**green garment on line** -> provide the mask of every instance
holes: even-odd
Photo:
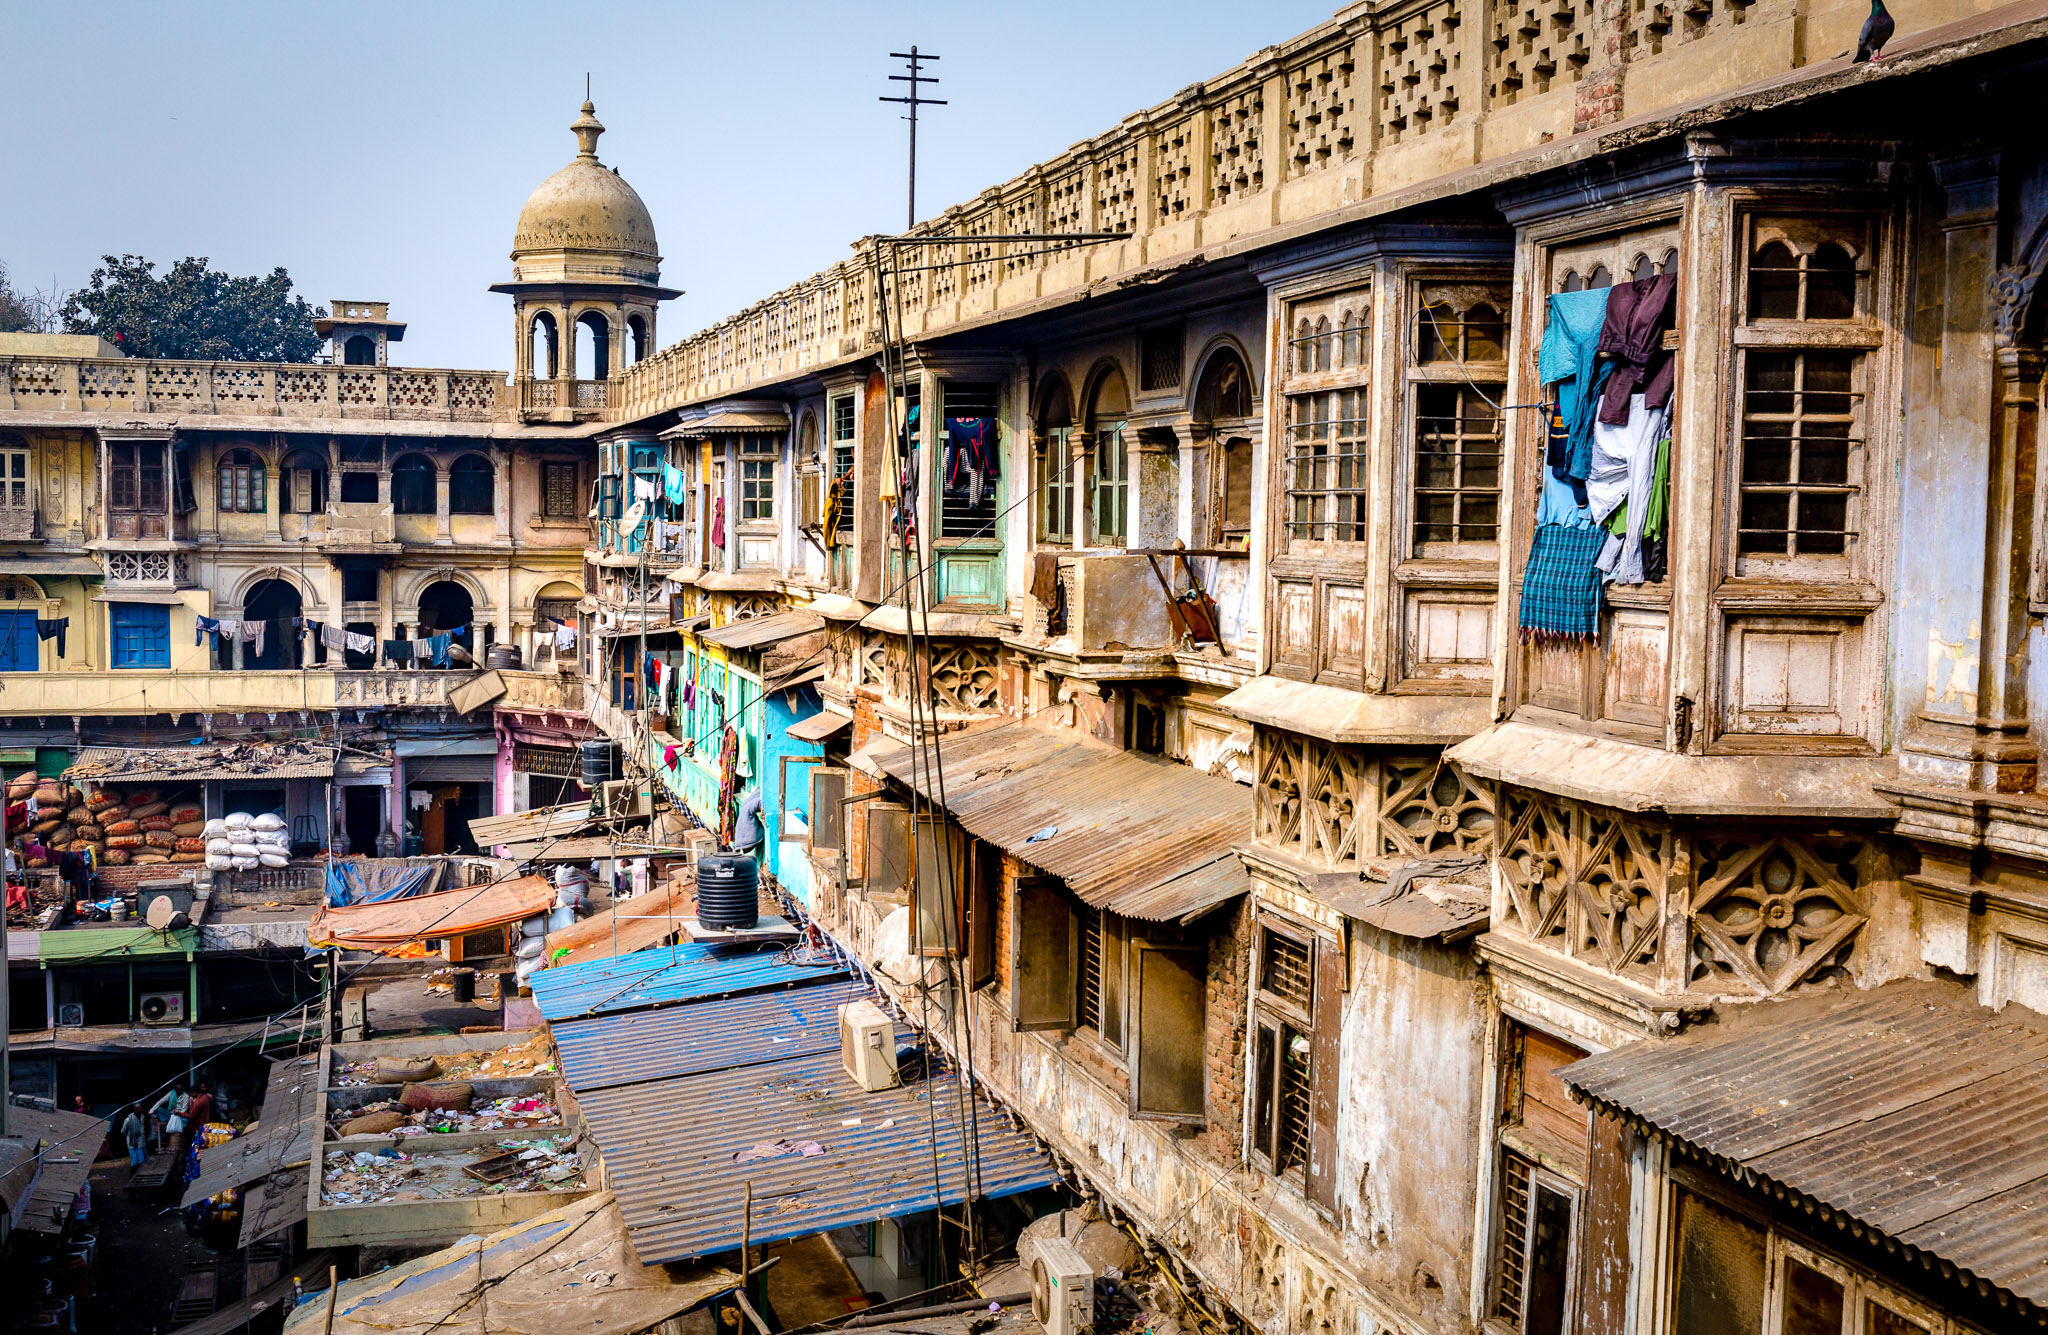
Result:
[[[1643,538],[1656,539],[1663,537],[1668,514],[1668,474],[1671,440],[1668,435],[1659,442],[1655,458]],[[1610,535],[1626,538],[1628,505],[1625,499],[1611,515],[1605,526]]]

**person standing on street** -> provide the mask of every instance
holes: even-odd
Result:
[[[147,1134],[146,1121],[139,1105],[131,1105],[119,1127],[128,1149],[131,1168],[140,1168],[146,1156]]]

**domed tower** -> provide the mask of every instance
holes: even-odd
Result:
[[[578,156],[536,188],[521,211],[511,253],[513,278],[490,289],[513,296],[515,307],[515,380],[522,408],[528,417],[557,420],[594,416],[606,406],[606,380],[655,350],[657,303],[681,293],[658,285],[660,258],[651,216],[637,192],[596,156],[596,143],[604,130],[588,100],[571,128],[579,144]]]

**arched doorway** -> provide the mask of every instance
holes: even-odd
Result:
[[[242,643],[242,666],[250,671],[300,667],[297,632],[291,621],[303,614],[303,601],[297,589],[284,580],[272,578],[260,581],[250,591],[244,602],[242,620],[267,623],[261,654],[257,653],[253,644]]]
[[[429,585],[420,595],[418,612],[421,639],[447,631],[459,631],[453,641],[474,656],[477,631],[473,628],[474,602],[470,593],[460,584],[451,580],[441,580]]]
[[[576,319],[574,359],[575,378],[582,380],[603,380],[608,378],[611,358],[610,348],[611,334],[610,324],[602,314],[596,311],[586,311]]]
[[[557,379],[559,354],[558,329],[552,313],[544,310],[536,314],[530,327],[529,362],[531,375],[536,378]]]
[[[1128,532],[1129,469],[1125,433],[1130,400],[1121,371],[1113,368],[1096,381],[1085,422],[1092,438],[1088,533],[1091,546],[1125,546]]]
[[[349,337],[344,346],[344,364],[355,366],[376,365],[376,344],[374,339],[366,335],[359,334]]]

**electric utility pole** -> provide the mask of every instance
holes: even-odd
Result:
[[[913,44],[907,53],[890,53],[892,58],[907,61],[910,74],[890,76],[891,81],[910,82],[909,96],[903,97],[882,97],[877,100],[904,104],[909,107],[909,155],[907,227],[914,227],[916,222],[915,190],[916,141],[919,106],[924,105],[947,105],[945,100],[920,98],[919,84],[935,84],[940,81],[934,76],[922,75],[920,67],[922,62],[940,60],[938,55],[922,54]]]

